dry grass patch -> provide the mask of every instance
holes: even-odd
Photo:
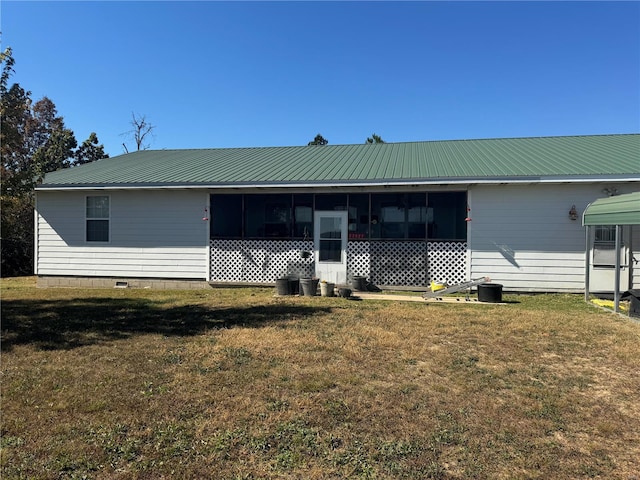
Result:
[[[426,304],[299,297],[277,298],[270,289],[221,289],[194,291],[35,289],[32,279],[2,280],[2,478],[439,478],[634,478],[640,468],[637,434],[640,430],[639,325],[591,306],[574,296],[505,296],[511,305]]]

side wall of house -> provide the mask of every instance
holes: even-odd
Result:
[[[605,185],[599,184],[500,185],[474,186],[469,189],[470,222],[468,226],[470,278],[489,276],[496,283],[503,284],[505,290],[520,291],[553,291],[579,292],[584,291],[585,271],[585,229],[581,222],[582,213],[590,202],[605,195],[602,191],[604,187],[616,186],[619,193],[628,193],[636,189],[630,184]],[[636,228],[633,245],[634,257],[640,259],[640,247]],[[635,285],[640,279],[640,265],[636,264],[633,272]],[[569,211],[574,204],[579,217],[575,220],[569,219]]]
[[[208,201],[208,193],[192,191],[120,191],[74,192],[50,192],[42,191],[37,193],[36,229],[36,274],[40,275],[159,278],[198,279],[206,280],[208,276],[208,222],[202,220]],[[86,199],[87,195],[109,195],[110,211],[109,225],[110,241],[106,243],[86,242]]]

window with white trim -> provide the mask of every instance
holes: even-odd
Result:
[[[86,242],[109,242],[110,214],[110,201],[109,196],[86,196]]]

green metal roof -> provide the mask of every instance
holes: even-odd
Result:
[[[221,187],[256,186],[355,185],[431,184],[530,181],[552,181],[600,179],[640,180],[640,134],[465,140],[349,145],[167,150],[146,150],[110,158],[47,174],[39,189],[70,188]]]
[[[587,206],[583,215],[583,225],[640,225],[640,191],[627,194],[599,199]]]

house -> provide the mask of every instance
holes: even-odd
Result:
[[[486,275],[509,291],[584,292],[586,232],[578,219],[588,204],[601,197],[640,191],[640,134],[466,140],[352,145],[140,151],[48,174],[36,190],[35,272],[41,285],[114,285],[179,287],[218,283],[270,284],[283,275],[314,276],[343,284],[353,276],[364,276],[380,286],[426,286],[431,279],[451,284]],[[590,229],[596,251],[589,276],[591,292],[610,290],[611,227]],[[622,236],[624,271],[622,289],[640,285],[640,232],[627,225]]]

